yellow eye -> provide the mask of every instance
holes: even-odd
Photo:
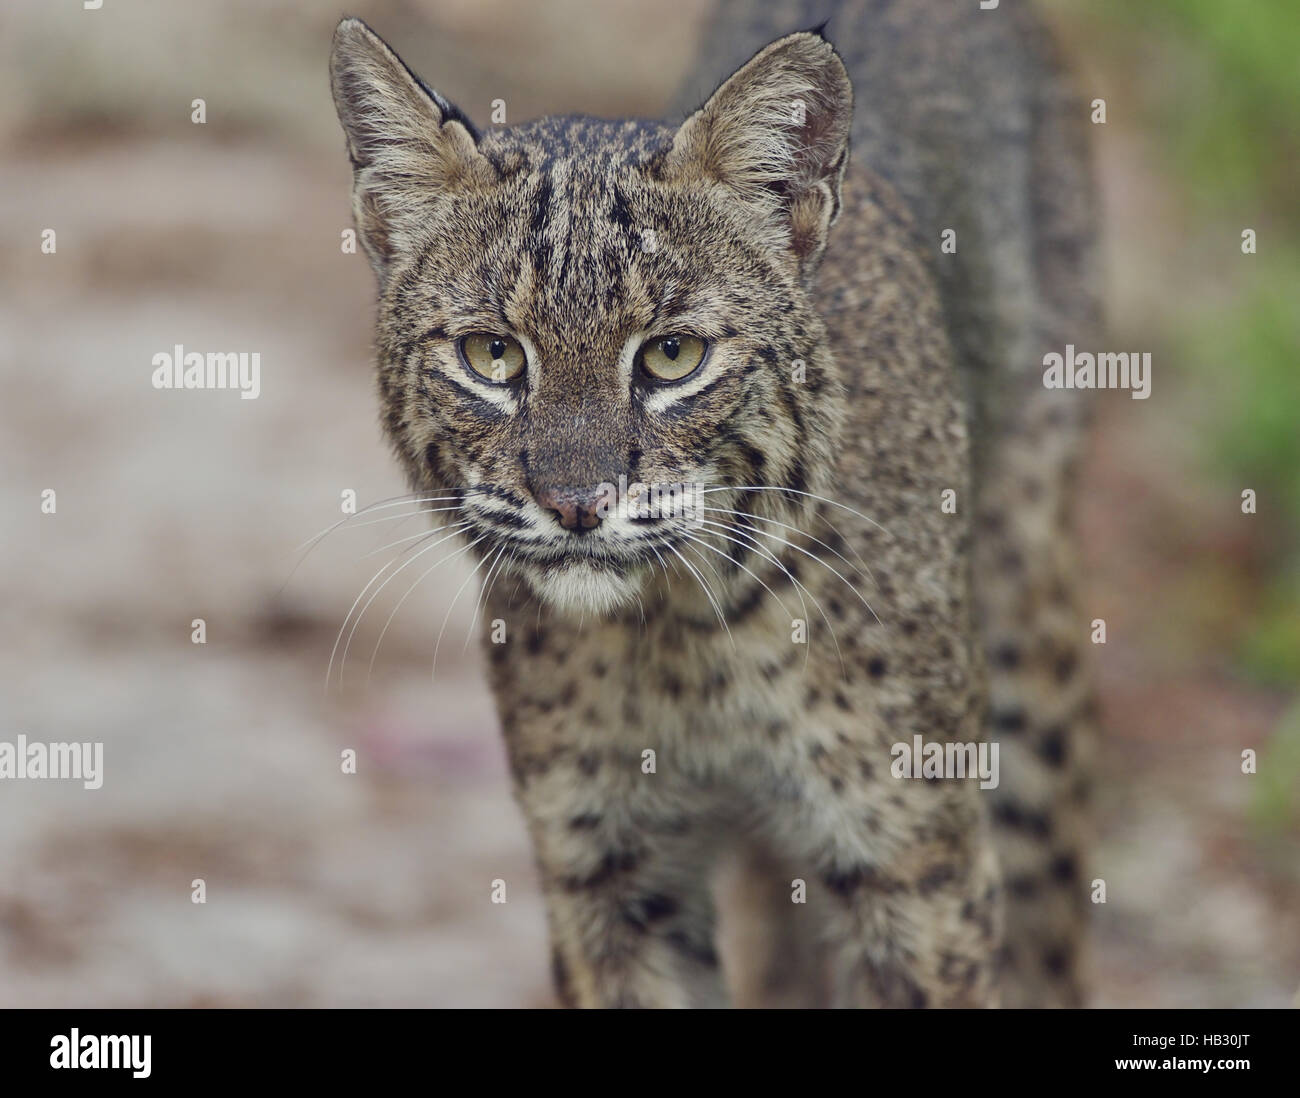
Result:
[[[694,372],[705,356],[707,344],[697,337],[681,334],[674,334],[650,340],[642,346],[639,356],[643,370],[652,378],[663,381],[679,381]]]
[[[512,337],[504,334],[474,333],[462,338],[458,345],[462,359],[469,368],[485,379],[497,383],[505,383],[518,377],[522,372],[526,363],[526,355],[520,343]]]

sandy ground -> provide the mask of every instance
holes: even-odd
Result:
[[[475,591],[454,561],[417,588],[392,622],[368,685],[365,664],[403,583],[394,583],[359,628],[341,689],[323,686],[338,626],[385,554],[365,555],[419,527],[413,518],[330,534],[293,575],[296,546],[339,517],[342,491],[371,503],[405,490],[380,440],[368,357],[372,278],[362,256],[341,253],[349,177],[324,78],[334,6],[287,2],[175,5],[109,0],[99,13],[21,0],[0,16],[0,244],[0,376],[4,385],[0,496],[4,519],[0,614],[8,642],[0,668],[0,738],[104,742],[104,788],[15,781],[0,786],[0,1005],[548,1005],[543,910],[474,644],[466,644]],[[1284,1005],[1300,983],[1300,867],[1294,831],[1264,836],[1247,824],[1251,787],[1237,765],[1242,746],[1265,747],[1287,698],[1232,681],[1215,651],[1170,639],[1171,582],[1222,550],[1194,519],[1218,506],[1210,489],[1186,485],[1175,456],[1196,444],[1180,430],[1176,403],[1103,405],[1082,507],[1094,593],[1113,640],[1099,652],[1108,727],[1099,792],[1098,874],[1109,882],[1092,958],[1099,1005]],[[518,117],[581,107],[596,113],[655,113],[685,70],[696,3],[678,5],[667,19],[651,3],[511,5],[459,2],[353,5],[408,52],[414,66],[481,120],[499,96]],[[151,356],[176,345],[261,353],[262,396],[153,390]],[[1146,217],[1140,195],[1158,183],[1133,147],[1117,141],[1102,153],[1117,240]],[[190,123],[193,98],[206,99],[208,123]],[[39,251],[44,228],[57,230],[57,253]],[[58,512],[41,514],[41,492],[53,488]],[[489,902],[495,879],[506,881],[508,903]],[[190,643],[195,618],[206,621],[207,644]],[[358,773],[341,772],[344,750],[358,752]],[[207,903],[190,902],[195,878],[206,882]],[[431,655],[446,616],[436,679]]]

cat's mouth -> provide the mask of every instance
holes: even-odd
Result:
[[[535,596],[550,608],[574,616],[603,617],[637,608],[639,598],[655,585],[654,574],[661,572],[666,576],[701,539],[691,520],[704,515],[703,484],[622,485],[621,480],[605,507],[596,511],[578,494],[547,490],[540,501],[517,491],[481,485],[464,499],[460,512],[465,535],[486,576],[522,578]]]
[[[629,540],[570,534],[551,539],[543,546],[515,537],[489,533],[477,550],[484,559],[499,558],[501,570],[522,577],[538,598],[555,610],[575,615],[604,616],[634,605],[656,560],[670,556],[675,539],[665,531]]]

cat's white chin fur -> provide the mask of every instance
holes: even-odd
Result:
[[[543,570],[533,571],[529,576],[529,582],[539,597],[554,609],[576,616],[581,614],[600,617],[625,607],[635,599],[641,586],[641,577],[634,575],[620,574],[607,568],[595,566],[585,561],[573,561]]]

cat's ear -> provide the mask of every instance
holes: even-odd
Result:
[[[394,260],[426,221],[431,201],[447,189],[489,185],[497,175],[477,147],[479,136],[472,123],[457,108],[421,82],[386,43],[357,18],[344,19],[336,28],[330,62],[332,92],[354,173],[353,204],[358,233],[381,282]]]
[[[685,120],[677,132],[663,168],[667,177],[716,183],[729,189],[768,231],[770,244],[793,255],[802,274],[811,273],[824,248],[828,231],[839,212],[841,180],[847,163],[852,110],[852,89],[845,67],[829,42],[816,33],[800,31],[768,45],[726,80],[701,108]]]

